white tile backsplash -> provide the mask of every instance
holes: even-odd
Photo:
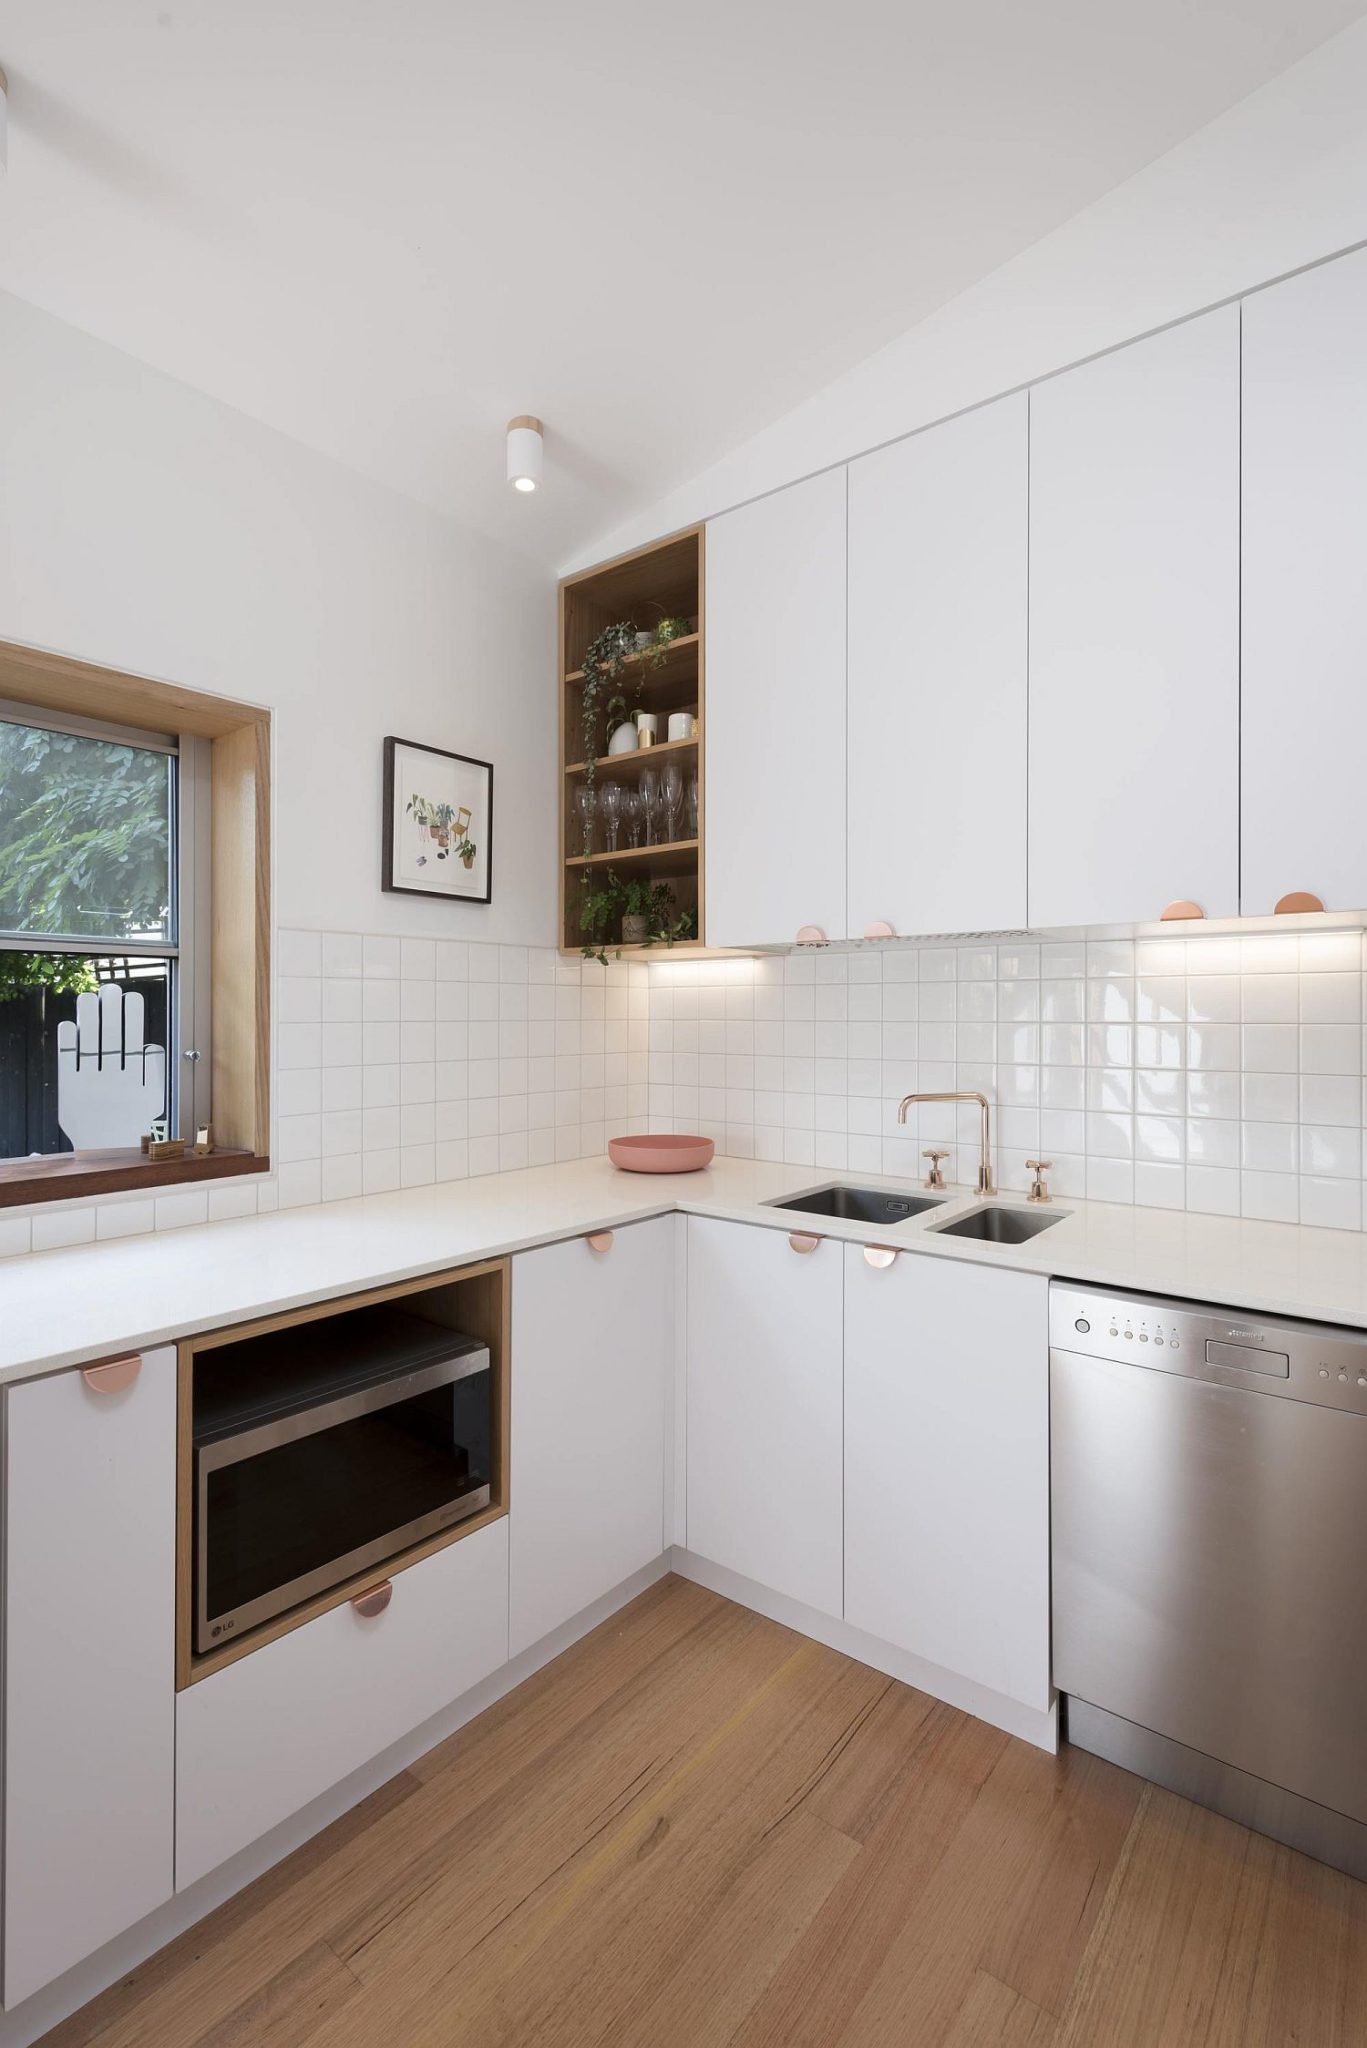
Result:
[[[1360,933],[1275,934],[893,947],[712,962],[660,961],[650,965],[649,1125],[698,1128],[729,1153],[839,1170],[923,1176],[923,1146],[948,1143],[953,1179],[971,1183],[976,1162],[976,1113],[923,1105],[906,1131],[894,1121],[897,1098],[915,1090],[980,1088],[994,1104],[998,1179],[1009,1190],[1028,1186],[1027,1155],[1052,1158],[1051,1184],[1060,1195],[1358,1230],[1363,1225],[1364,1029],[1367,981]],[[736,1017],[753,1019],[751,1043],[718,1038]]]

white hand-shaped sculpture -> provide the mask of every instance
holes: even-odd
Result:
[[[58,1122],[76,1151],[135,1147],[154,1121],[166,1112],[166,1052],[160,1045],[144,1045],[144,999],[108,983],[99,992],[78,995],[76,1023],[64,1022],[58,1026]]]

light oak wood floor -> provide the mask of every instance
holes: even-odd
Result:
[[[47,2038],[55,2048],[722,2048],[1205,2048],[1362,2048],[1367,2041],[1367,1888],[1076,1751],[1055,1759],[685,1582],[668,1579]]]

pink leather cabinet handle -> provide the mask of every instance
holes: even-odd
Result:
[[[353,1596],[350,1603],[357,1614],[364,1618],[373,1618],[383,1613],[390,1603],[393,1592],[392,1581],[388,1580]]]
[[[863,1249],[864,1260],[871,1268],[880,1270],[890,1268],[899,1256],[897,1249],[867,1244]]]
[[[802,1254],[808,1254],[816,1249],[820,1241],[818,1235],[807,1233],[790,1233],[788,1242],[793,1251]]]
[[[611,1248],[614,1238],[614,1233],[610,1230],[588,1234],[585,1239],[586,1244],[593,1252],[601,1254],[606,1253]]]
[[[817,926],[808,924],[800,927],[796,935],[796,944],[800,946],[810,946],[823,947],[827,944],[826,936],[823,929]]]
[[[1274,907],[1274,914],[1303,914],[1325,911],[1325,905],[1319,897],[1309,892],[1294,891],[1278,899]]]
[[[867,925],[864,930],[863,936],[866,941],[871,941],[895,938],[895,932],[893,926],[885,920],[877,920]]]
[[[96,1394],[111,1394],[120,1392],[132,1385],[139,1375],[142,1361],[139,1354],[130,1354],[100,1364],[82,1369],[82,1377],[89,1389]]]

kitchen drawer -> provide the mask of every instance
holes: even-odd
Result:
[[[504,1517],[393,1576],[393,1597],[385,1612],[367,1620],[347,1602],[182,1692],[177,1703],[176,1885],[183,1890],[374,1757],[505,1663],[508,1653],[508,1521]]]

